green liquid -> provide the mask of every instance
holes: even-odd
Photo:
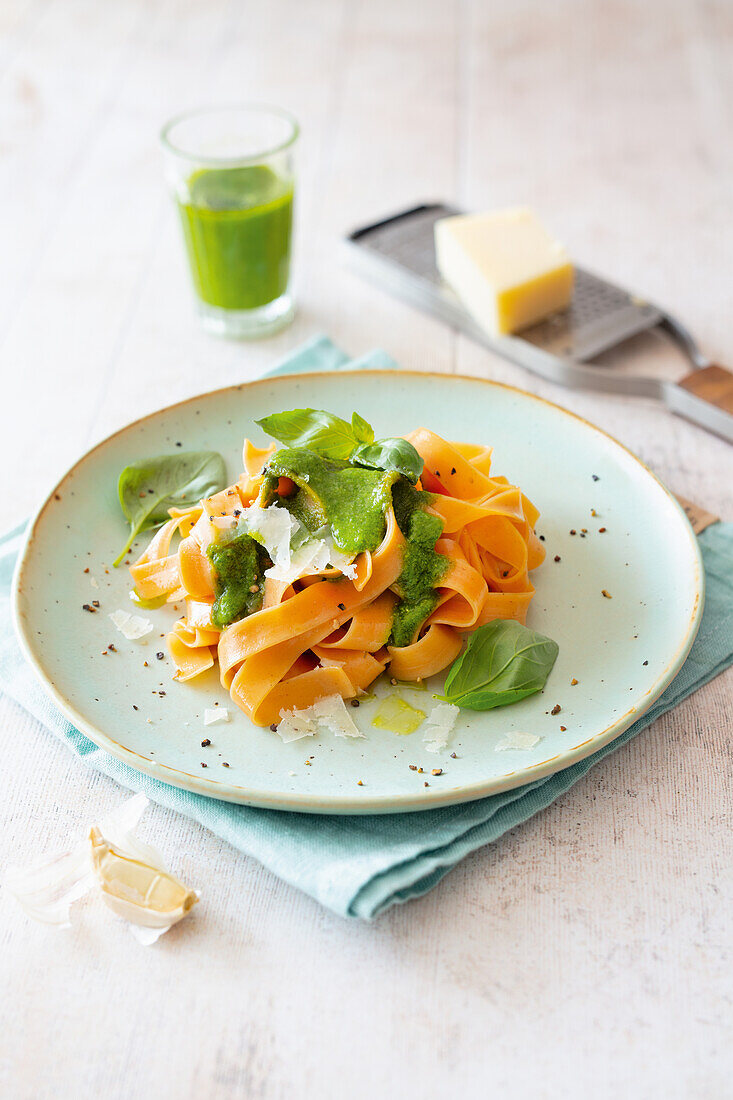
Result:
[[[167,601],[167,594],[157,597],[146,599],[140,596],[135,588],[130,592],[130,596],[134,604],[139,608],[147,610],[150,609],[157,609],[163,606]]]
[[[293,198],[293,183],[285,182],[266,166],[251,166],[226,169],[199,170],[189,179],[189,201],[178,205],[195,288],[201,299],[212,306],[233,310],[255,309],[266,305],[285,293],[289,277]]]
[[[425,712],[413,707],[397,695],[390,695],[382,701],[372,722],[375,727],[388,730],[400,735],[410,735],[421,725],[426,716]]]

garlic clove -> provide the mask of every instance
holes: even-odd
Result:
[[[188,913],[200,897],[167,872],[159,851],[136,836],[135,829],[148,803],[145,795],[139,794],[126,800],[102,818],[83,841],[70,850],[46,856],[27,867],[7,867],[3,879],[6,887],[30,917],[50,925],[69,926],[71,904],[98,887],[107,905],[130,923],[130,931],[142,944],[150,944]]]
[[[92,865],[106,903],[116,913],[131,923],[145,928],[166,930],[184,917],[198,900],[198,895],[157,864],[152,865],[114,847],[95,826],[90,832]]]

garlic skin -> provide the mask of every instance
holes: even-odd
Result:
[[[114,847],[102,834],[99,828],[93,826],[89,835],[92,865],[105,902],[113,911],[129,922],[142,927],[164,931],[185,917],[198,899],[198,895],[157,865],[152,865]]]
[[[7,866],[2,883],[27,914],[38,922],[58,927],[70,927],[70,906],[77,900],[87,894],[94,884],[93,873],[89,861],[88,844],[84,841],[71,850],[57,853],[41,859],[26,867]]]

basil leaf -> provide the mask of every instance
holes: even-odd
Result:
[[[370,424],[360,416],[357,412],[352,412],[352,431],[356,442],[368,444],[374,442],[374,430]]]
[[[325,411],[306,408],[272,414],[255,422],[267,433],[286,446],[306,448],[330,459],[351,461],[355,465],[386,471],[394,470],[406,476],[414,485],[422,472],[423,462],[412,444],[403,439],[395,438],[374,442],[374,431],[371,425],[355,411],[352,415],[351,424],[339,417]]]
[[[306,408],[276,413],[261,419],[256,422],[266,433],[287,446],[307,448],[325,457],[344,460],[348,459],[357,442],[351,425],[344,420],[325,411]]]
[[[423,470],[423,461],[412,444],[402,438],[390,438],[372,443],[358,445],[351,454],[352,463],[369,468],[384,470],[394,470],[406,477],[415,485]]]
[[[226,472],[224,460],[220,454],[210,451],[197,451],[162,455],[140,460],[122,469],[118,483],[118,494],[123,513],[130,524],[130,536],[113,564],[118,566],[138,534],[160,525],[169,519],[168,509],[172,507],[186,508],[224,488],[226,484]]]
[[[442,700],[473,710],[486,710],[514,703],[542,689],[554,665],[559,649],[556,642],[513,621],[495,620],[480,628],[470,636],[465,652],[456,659],[448,674]]]

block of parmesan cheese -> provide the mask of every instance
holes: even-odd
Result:
[[[545,229],[534,212],[527,208],[513,208],[483,214],[450,216],[435,223],[435,242],[437,266],[445,281],[453,288],[467,310],[480,325],[494,335],[513,333],[527,327],[568,306],[571,300],[573,284],[573,267],[564,247]]]

